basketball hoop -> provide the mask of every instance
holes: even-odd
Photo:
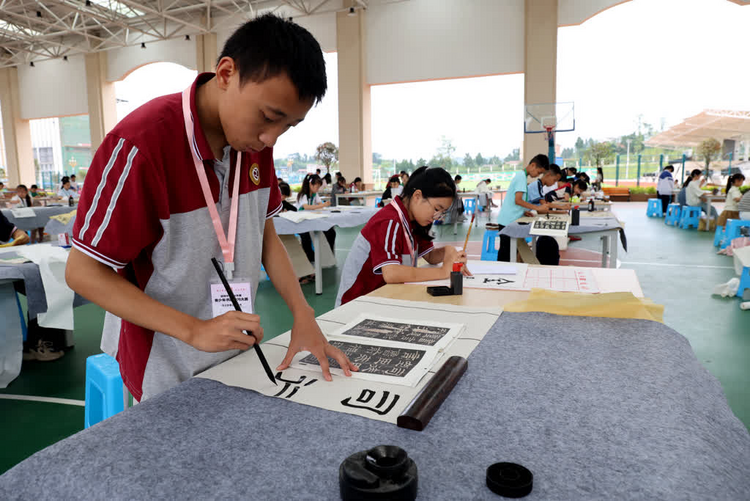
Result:
[[[575,130],[574,103],[570,102],[558,103],[534,104],[525,106],[524,133],[528,134],[539,133],[545,133],[548,143],[548,154],[550,162],[554,162],[555,156],[554,137],[556,132],[567,132]]]

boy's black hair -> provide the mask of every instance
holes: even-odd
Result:
[[[666,170],[670,170],[670,172],[674,172],[674,166],[670,164],[663,169]]]
[[[487,183],[491,183],[491,179],[490,178],[486,178],[488,179],[485,179],[486,184]]]
[[[66,183],[70,182],[70,178],[67,176],[63,176],[61,179],[61,189]]]
[[[291,196],[291,192],[290,185],[284,182],[283,182],[278,185],[278,186],[281,193],[285,198],[289,198]]]
[[[250,81],[259,83],[285,73],[297,89],[300,100],[312,99],[315,105],[321,101],[327,90],[325,63],[320,45],[310,33],[299,25],[272,14],[265,14],[245,23],[236,30],[226,42],[219,58],[230,57],[238,67],[241,86]]]
[[[549,170],[550,163],[547,155],[542,154],[538,154],[532,158],[529,164],[533,163],[543,170]]]
[[[413,172],[405,186],[400,199],[407,200],[413,195],[415,191],[420,190],[424,198],[441,198],[446,197],[455,199],[456,195],[456,186],[449,173],[443,169],[438,167],[430,168],[425,166],[419,168]],[[434,239],[428,234],[432,225],[424,226],[415,223],[415,233],[424,239],[429,240]]]
[[[362,181],[360,177],[355,177],[354,181],[353,182],[355,183],[360,182]]]
[[[569,174],[574,175],[574,177],[577,173],[577,168],[573,167],[567,167]]]
[[[74,175],[73,173],[70,177],[71,179],[76,177],[75,173]]]
[[[398,175],[394,175],[392,176],[391,176],[388,182],[389,184],[395,182],[399,183],[400,185],[400,178]]]
[[[460,181],[462,180],[462,176],[460,175],[456,175],[454,178],[454,182]]]
[[[548,171],[552,173],[561,177],[562,177],[562,172],[560,168],[557,164],[550,164],[549,167]]]
[[[584,192],[588,189],[588,185],[586,181],[582,179],[579,179],[574,182],[574,186],[576,186],[580,188],[582,192]]]
[[[30,188],[31,189],[38,189],[38,186],[36,184],[32,184]]]
[[[403,175],[407,174],[407,172],[403,170],[401,170],[399,175]]]

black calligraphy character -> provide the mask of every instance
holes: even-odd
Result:
[[[388,414],[393,408],[399,400],[400,396],[393,393],[391,403],[385,406],[391,395],[389,391],[383,391],[383,394],[379,402],[373,407],[351,403],[351,396],[341,401],[342,406],[372,411],[381,416]],[[376,392],[365,388],[355,402],[369,403],[376,394]]]
[[[272,396],[277,397],[283,396],[285,392],[291,388],[291,392],[283,397],[289,399],[293,396],[299,391],[300,387],[295,385],[301,385],[307,378],[307,376],[303,375],[296,381],[283,379],[282,377],[282,372],[277,372],[276,379],[280,381],[285,383],[284,387],[276,394]],[[309,386],[318,380],[314,378],[309,381],[302,386]]]

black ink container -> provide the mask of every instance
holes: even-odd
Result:
[[[450,276],[451,288],[453,292],[453,295],[462,295],[463,289],[463,275],[461,271],[462,263],[453,263],[453,270]]]

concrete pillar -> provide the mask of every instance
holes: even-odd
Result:
[[[35,169],[29,121],[21,119],[20,108],[20,91],[18,81],[18,72],[16,67],[0,69],[0,107],[2,111],[3,137],[5,146],[5,152],[8,181],[10,188],[20,184],[30,185],[35,183]]]
[[[96,151],[106,135],[117,124],[116,96],[114,82],[108,82],[106,78],[107,70],[107,51],[94,53],[85,55],[86,78],[91,144],[92,154]]]
[[[371,105],[370,87],[367,83],[365,21],[366,11],[358,8],[356,16],[349,16],[347,12],[338,12],[336,20],[337,26],[339,130],[339,169],[349,183],[356,177],[361,177],[365,184],[372,185]],[[356,6],[353,1],[348,0],[344,3],[346,7]]]
[[[196,35],[196,54],[197,68],[198,73],[213,72],[218,58],[217,36],[214,32],[206,35]]]
[[[525,104],[556,103],[556,98],[557,31],[558,27],[558,0],[525,0],[525,63],[524,100]],[[522,155],[524,166],[536,155],[541,153],[547,154],[548,150],[546,134],[525,134]]]

